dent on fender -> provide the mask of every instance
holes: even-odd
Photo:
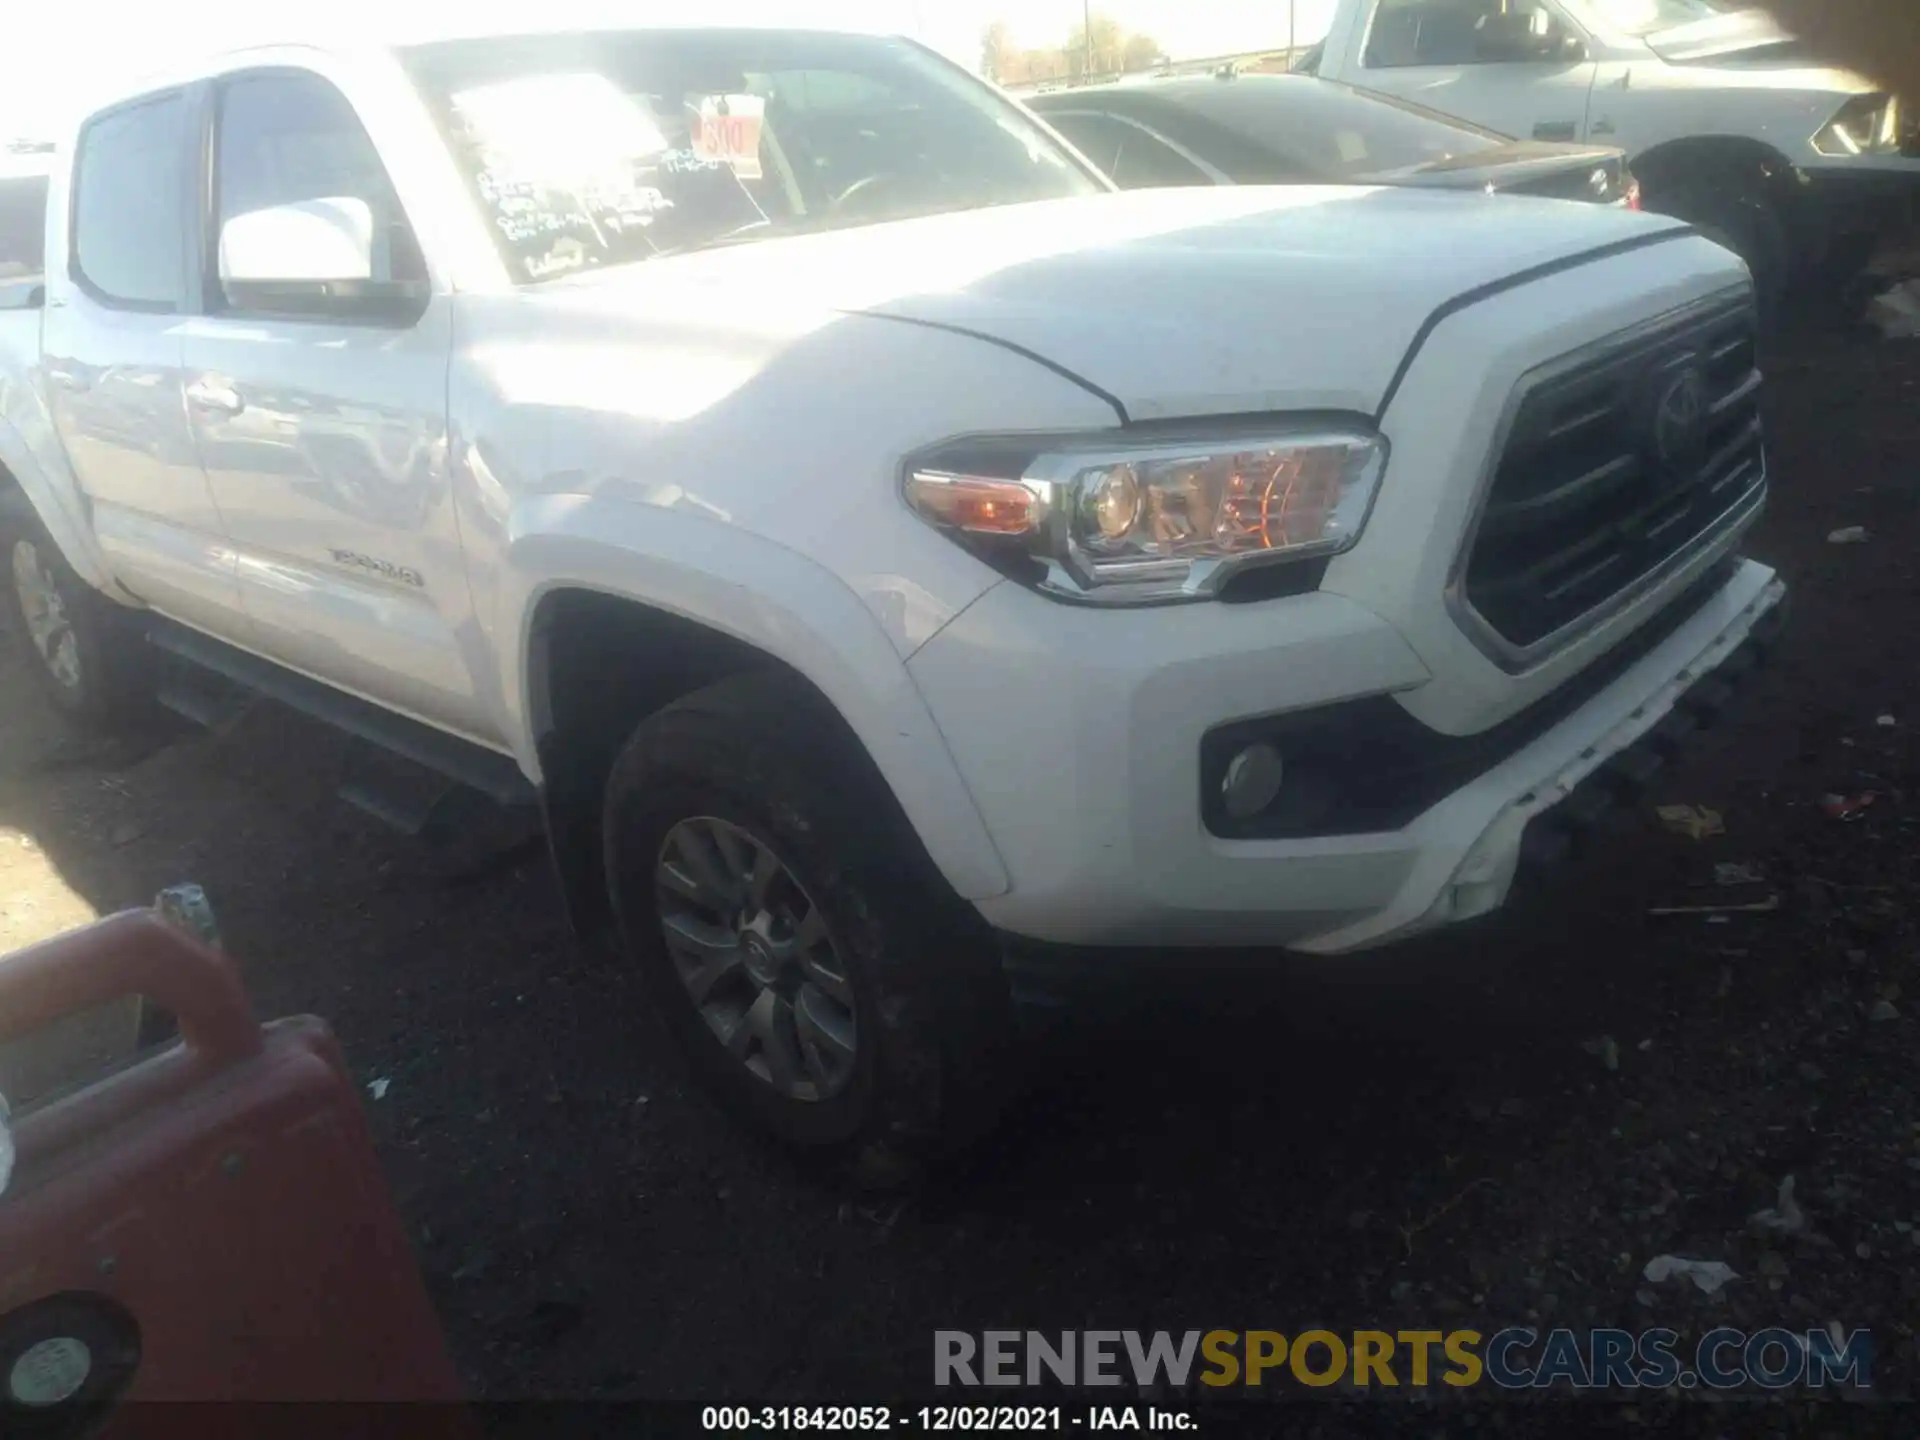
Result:
[[[577,294],[541,295],[541,305],[473,296],[471,329],[491,338],[455,357],[453,387],[456,478],[470,573],[479,589],[506,550],[543,526],[558,504],[622,506],[639,516],[628,529],[647,551],[722,553],[729,533],[755,537],[724,551],[747,564],[772,549],[804,555],[854,592],[904,658],[999,578],[908,514],[898,497],[897,456],[950,432],[996,424],[1111,423],[1111,413],[1070,382],[1023,383],[1031,366],[975,340],[809,307],[806,313],[755,315],[703,338],[687,308],[711,295],[687,296],[651,277],[633,274],[594,287],[594,310]],[[919,377],[898,396],[878,381],[821,393],[819,376],[836,373]]]

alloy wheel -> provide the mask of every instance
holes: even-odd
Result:
[[[756,1077],[787,1098],[811,1102],[827,1100],[843,1091],[852,1078],[857,1050],[856,1002],[850,977],[821,911],[773,849],[737,825],[713,817],[694,817],[676,824],[662,842],[655,873],[657,908],[667,951],[695,1008],[723,1048]]]
[[[15,542],[11,558],[13,581],[32,644],[47,672],[66,690],[78,689],[82,678],[78,639],[51,567],[32,540],[22,539]]]

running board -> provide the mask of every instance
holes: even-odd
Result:
[[[169,666],[155,693],[156,701],[166,710],[204,729],[217,729],[237,718],[252,701],[251,694],[221,677],[196,667]]]
[[[471,788],[354,735],[348,740],[336,793],[342,801],[402,833],[437,845],[472,827],[475,811],[487,804],[486,798]]]
[[[149,634],[149,642],[164,653],[262,697],[287,705],[357,739],[482,795],[506,808],[537,806],[539,796],[511,758],[434,729],[172,622],[156,621]],[[348,784],[350,802],[360,804],[360,796],[374,801],[360,806],[383,819],[398,819],[422,813],[416,805],[395,803],[383,795],[375,798],[371,786]],[[424,812],[420,829],[440,803],[438,799]]]

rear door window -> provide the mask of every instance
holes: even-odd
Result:
[[[1363,64],[1370,69],[1480,64],[1484,60],[1479,47],[1479,26],[1488,14],[1502,10],[1501,0],[1383,0],[1370,31]]]

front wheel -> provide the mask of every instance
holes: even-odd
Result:
[[[678,702],[640,724],[613,767],[605,798],[606,867],[624,944],[666,1026],[705,1087],[761,1129],[792,1147],[847,1164],[858,1179],[887,1184],[976,1137],[989,1126],[1009,1081],[1009,1003],[995,939],[970,907],[953,895],[922,853],[884,785],[825,701],[796,677],[770,670],[731,678]]]
[[[10,626],[23,644],[26,662],[43,692],[59,711],[76,722],[99,724],[125,718],[150,695],[143,646],[134,612],[125,611],[88,586],[65,560],[22,494],[0,495],[0,587]]]

